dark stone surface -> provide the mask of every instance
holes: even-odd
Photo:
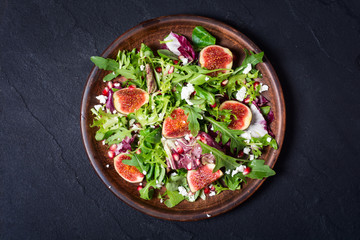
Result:
[[[207,238],[230,239],[359,239],[360,233],[359,140],[360,128],[359,119],[360,115],[358,98],[360,67],[360,5],[358,0],[277,1],[163,1],[68,1],[3,1],[0,5],[0,195],[0,239],[194,239]],[[233,26],[249,37],[264,51],[278,73],[286,99],[288,119],[284,146],[275,168],[277,175],[268,180],[250,199],[232,211],[212,219],[204,221],[184,223],[164,221],[143,214],[129,207],[109,191],[96,175],[89,162],[83,147],[79,126],[79,116],[81,96],[86,79],[92,67],[89,57],[100,54],[117,36],[142,21],[164,15],[181,13],[194,14],[215,18]]]

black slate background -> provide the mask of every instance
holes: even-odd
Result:
[[[359,136],[360,132],[358,91],[360,86],[360,5],[358,0],[278,1],[114,1],[18,1],[2,0],[0,6],[0,232],[0,239],[242,239],[360,239]],[[131,208],[114,196],[98,178],[88,160],[82,143],[79,124],[81,96],[86,79],[92,67],[89,57],[100,54],[120,34],[141,22],[158,16],[183,13],[206,16],[228,23],[248,36],[264,51],[276,70],[283,87],[287,109],[287,129],[283,148],[275,168],[277,175],[267,180],[251,198],[235,209],[218,217],[202,221],[185,223],[164,221],[143,214]]]

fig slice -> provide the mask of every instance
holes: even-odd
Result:
[[[231,51],[227,48],[217,45],[210,45],[201,50],[199,57],[199,62],[201,66],[206,68],[210,70],[226,68],[226,69],[230,69],[232,68],[233,60],[233,55]],[[227,70],[223,70],[215,72],[214,72],[207,74],[213,77],[219,75],[217,74],[221,72],[225,73],[229,71]]]
[[[237,101],[231,100],[223,102],[220,106],[218,110],[225,110],[223,109],[231,110],[231,113],[235,115],[237,117],[231,116],[232,120],[228,127],[230,129],[240,130],[244,130],[248,128],[251,122],[252,118],[252,113],[249,107],[244,104]]]
[[[131,157],[125,154],[118,154],[114,159],[114,166],[117,173],[125,180],[131,183],[138,183],[143,181],[144,175],[134,166],[127,165],[122,162],[124,160],[129,160],[132,158]]]
[[[188,171],[187,176],[187,181],[191,191],[195,192],[205,187],[216,180],[220,178],[223,174],[221,170],[219,170],[214,173],[213,172],[214,167],[215,169],[215,164],[207,164],[202,166],[195,170]]]
[[[132,88],[128,88],[120,89],[113,94],[113,101],[115,109],[119,112],[123,114],[128,114],[134,112],[149,101],[149,94],[145,91],[141,89],[137,88]]]
[[[185,113],[183,109],[179,108],[175,109],[174,109],[170,116],[165,119],[163,124],[162,135],[166,138],[179,138],[185,136],[186,134],[190,134],[190,131],[188,127],[189,123],[187,120],[188,116]]]

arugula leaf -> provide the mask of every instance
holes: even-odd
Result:
[[[154,193],[154,189],[152,189],[156,187],[156,181],[154,178],[154,180],[147,182],[146,186],[139,191],[140,193],[140,197],[146,200],[148,200],[152,199]]]
[[[245,176],[254,179],[260,179],[275,175],[275,171],[270,168],[269,166],[264,164],[266,162],[263,160],[252,160],[248,166],[251,168],[251,172],[247,175]]]
[[[210,145],[205,144],[198,140],[197,142],[201,145],[202,151],[204,153],[210,153],[214,156],[216,160],[216,164],[214,169],[213,172],[215,172],[221,168],[221,167],[225,167],[227,169],[234,169],[241,165],[237,162],[240,161],[244,162],[248,160],[239,159],[229,156],[217,149],[209,146]]]
[[[198,121],[198,119],[203,119],[202,115],[202,111],[200,108],[189,106],[185,106],[181,107],[185,112],[188,115],[189,129],[190,130],[192,135],[195,136],[197,135],[200,129],[200,125]]]
[[[164,204],[168,207],[171,208],[175,206],[185,199],[185,197],[181,195],[178,191],[167,191],[167,196],[168,194],[169,199],[165,200]]]
[[[226,144],[230,139],[230,148],[233,153],[236,149],[236,153],[240,150],[244,148],[246,144],[245,144],[243,140],[244,139],[239,136],[244,132],[240,130],[233,130],[228,128],[229,123],[223,122],[219,122],[210,117],[204,117],[205,120],[209,121],[212,125],[214,129],[215,132],[218,131],[221,133],[222,144]]]
[[[263,62],[262,57],[263,59],[264,53],[265,52],[262,52],[255,54],[251,51],[250,52],[246,49],[244,49],[245,54],[245,58],[240,66],[234,70],[233,75],[240,73],[246,68],[248,64],[251,64],[253,68],[254,66],[255,68],[256,64]]]
[[[210,45],[214,45],[216,43],[216,39],[207,31],[201,26],[196,26],[193,31],[192,34],[192,41],[195,48],[198,51],[205,47]]]
[[[152,129],[148,128],[144,130],[142,130],[140,131],[140,135],[142,139],[142,141],[147,142],[154,144],[159,143],[161,139],[161,128]]]
[[[90,59],[97,67],[101,69],[110,71],[114,71],[119,68],[119,63],[117,62],[113,59],[109,59],[97,56],[92,56]]]
[[[127,165],[134,166],[142,173],[147,170],[146,166],[144,165],[144,161],[141,155],[136,154],[132,154],[130,160],[123,160],[122,162]]]
[[[199,86],[194,86],[195,92],[196,90],[196,95],[203,99],[205,99],[208,104],[213,105],[215,102],[215,95],[209,92],[204,90],[204,89]]]
[[[244,180],[245,182],[245,177],[242,173],[238,173],[233,176],[229,174],[225,175],[223,179],[225,184],[227,185],[230,190],[234,191],[239,189],[241,188],[241,184]]]
[[[177,55],[170,51],[166,49],[159,49],[157,52],[160,57],[165,58],[171,59],[173,60],[177,60],[179,59]]]
[[[263,115],[266,116],[269,114],[270,110],[270,106],[262,106],[264,107],[260,107],[260,109]]]
[[[179,186],[183,186],[186,185],[187,181],[185,176],[181,175],[173,175],[175,176],[170,176],[170,177],[167,183],[166,182],[166,187],[167,191],[177,191]]]

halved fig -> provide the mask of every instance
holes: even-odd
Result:
[[[214,167],[215,169],[215,164],[207,164],[202,166],[195,170],[188,171],[187,176],[187,181],[191,191],[195,192],[205,187],[216,180],[220,178],[223,174],[221,170],[219,170],[214,173],[213,172]]]
[[[131,183],[138,183],[143,181],[144,175],[134,166],[127,165],[122,162],[124,160],[129,160],[132,158],[131,157],[125,154],[118,154],[114,159],[114,165],[115,169],[120,176],[125,180]]]
[[[188,127],[189,123],[187,120],[188,116],[185,113],[183,109],[179,108],[175,109],[174,109],[170,116],[165,119],[163,125],[162,133],[165,138],[177,138],[185,136],[186,134],[190,134],[190,131]]]
[[[235,115],[237,117],[231,116],[232,120],[228,127],[229,129],[244,130],[248,128],[251,122],[252,118],[252,113],[250,109],[244,104],[237,101],[230,100],[224,102],[220,105],[219,110],[225,110],[223,109],[231,110],[231,113]]]
[[[231,51],[227,48],[217,45],[210,45],[201,50],[199,58],[199,62],[201,66],[206,68],[210,70],[219,69],[223,68],[230,69],[232,68],[233,60],[233,55]],[[224,73],[228,72],[228,70],[221,70],[223,71],[212,72],[214,73],[210,73],[207,75],[213,76],[217,76],[219,72],[223,72]]]
[[[141,89],[137,88],[129,88],[131,87],[127,88],[121,89],[115,92],[113,96],[113,101],[115,109],[119,112],[123,114],[128,114],[134,112],[149,101],[149,94],[145,91]]]

